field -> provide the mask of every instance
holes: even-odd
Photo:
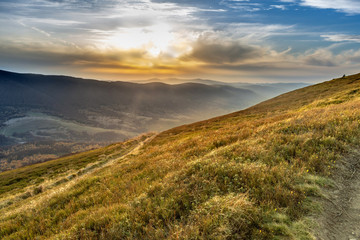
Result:
[[[123,140],[135,134],[135,132],[118,130],[119,129],[107,129],[90,126],[52,116],[43,113],[29,112],[25,116],[17,118],[12,118],[5,122],[0,130],[0,134],[4,135],[4,136],[17,139],[19,141],[30,141],[36,138],[48,139],[56,141],[83,141],[85,140],[90,141],[92,140],[98,142],[105,140],[98,137],[102,135],[106,138],[106,134],[110,135],[110,138],[116,136],[118,141]]]
[[[145,136],[117,145],[47,162],[42,165],[34,165],[0,174],[0,189],[2,204],[0,211],[0,238],[5,239],[314,239],[317,231],[317,217],[321,214],[324,189],[331,188],[334,175],[342,165],[347,156],[357,150],[360,143],[360,75],[353,75],[291,92],[239,112],[176,128],[154,135]],[[68,177],[77,172],[98,163],[104,157],[109,160],[108,164],[98,164],[90,171],[78,177]],[[21,176],[21,180],[11,181],[10,174]],[[55,174],[44,171],[49,166],[54,169]],[[59,176],[68,180],[59,181]]]

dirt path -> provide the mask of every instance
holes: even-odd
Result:
[[[334,178],[336,184],[335,188],[326,192],[326,200],[322,217],[319,222],[320,226],[317,238],[323,240],[360,240],[360,152],[354,152],[354,153],[345,158],[341,167],[340,166]]]
[[[72,173],[71,175],[63,177],[63,176],[55,179],[46,185],[41,185],[44,189],[43,193],[35,200],[33,200],[29,203],[15,209],[11,211],[7,211],[0,216],[0,219],[8,216],[15,213],[35,208],[40,204],[44,202],[48,201],[55,195],[68,189],[73,186],[81,180],[85,178],[92,173],[98,170],[112,165],[118,163],[130,155],[137,155],[145,144],[153,140],[158,134],[153,134],[137,144],[136,146],[127,153],[119,157],[110,159],[103,164],[96,166],[97,162],[78,170],[77,174]],[[23,200],[15,196],[10,199],[13,203],[18,202]],[[55,183],[64,179],[68,179],[60,184]],[[29,188],[30,191],[33,192],[33,188]],[[8,201],[9,199],[5,199],[4,201]],[[1,207],[0,212],[1,214]]]
[[[131,150],[127,153],[117,158],[112,158],[114,159],[109,160],[104,164],[98,167],[94,168],[91,168],[90,166],[90,170],[86,170],[86,168],[83,169],[83,170],[87,175],[95,171],[109,166],[120,161],[120,160],[124,159],[130,155],[137,155],[140,151],[143,146],[147,143],[153,140],[153,139],[158,135],[154,133],[154,134],[148,137],[144,140],[140,142]],[[96,165],[96,162],[95,163]]]

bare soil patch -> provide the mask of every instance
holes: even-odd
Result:
[[[338,167],[337,171],[335,171],[333,178],[335,183],[334,187],[325,191],[325,199],[323,213],[319,222],[319,229],[317,234],[317,238],[323,240],[360,240],[360,151],[354,151],[353,153],[344,158]]]

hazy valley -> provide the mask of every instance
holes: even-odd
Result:
[[[306,85],[301,83],[283,84],[247,84],[237,83],[229,84],[208,80],[194,79],[187,83],[180,79],[173,79],[174,86],[154,81],[159,79],[152,79],[146,83],[108,82],[82,79],[64,76],[51,76],[31,74],[22,74],[0,71],[0,146],[2,146],[0,153],[0,171],[36,162],[41,162],[59,156],[131,138],[143,133],[154,131],[161,131],[176,126],[217,116],[248,107],[263,100]]]

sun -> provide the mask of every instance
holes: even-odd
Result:
[[[164,23],[159,24],[144,28],[127,28],[119,29],[103,41],[108,47],[115,48],[121,50],[143,50],[147,52],[151,56],[155,57],[162,53],[167,51],[175,39],[170,27],[170,26]]]

